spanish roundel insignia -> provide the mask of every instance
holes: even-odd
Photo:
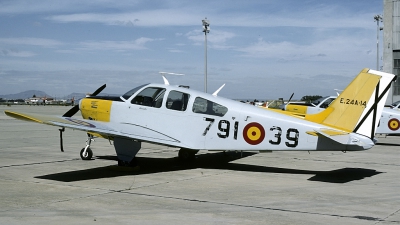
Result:
[[[265,131],[263,127],[259,123],[253,122],[248,124],[244,127],[243,134],[244,140],[249,144],[253,145],[257,145],[261,143],[264,139],[265,135]]]
[[[400,123],[398,119],[394,118],[392,119],[390,119],[388,123],[388,126],[390,130],[395,131],[399,129]]]

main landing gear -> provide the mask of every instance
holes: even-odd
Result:
[[[88,138],[86,142],[86,147],[81,149],[80,154],[80,156],[82,160],[91,160],[93,155],[93,151],[90,149],[90,145],[91,143],[94,139],[93,135],[89,134],[88,133]]]
[[[179,159],[184,161],[191,160],[195,159],[195,156],[199,150],[193,150],[189,149],[181,148],[178,153],[178,155]]]

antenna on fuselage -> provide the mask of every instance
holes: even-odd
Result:
[[[162,75],[164,82],[165,85],[169,85],[169,81],[167,80],[165,76],[166,74],[171,75],[176,75],[181,76],[185,74],[172,73],[170,72],[158,72]]]
[[[340,89],[333,89],[337,92],[336,93],[338,97],[340,95],[339,91],[340,92],[344,91]]]
[[[224,84],[211,95],[216,96],[217,96],[217,95],[220,91],[225,85],[226,84]]]

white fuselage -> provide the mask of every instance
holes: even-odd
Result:
[[[366,143],[372,142],[369,138],[356,134],[351,134],[355,139],[362,140],[368,147],[357,146],[355,149],[335,142],[329,139],[309,133],[319,129],[333,129],[322,125],[258,108],[250,105],[227,99],[184,88],[166,85],[151,84],[139,90],[127,99],[120,98],[124,101],[114,101],[111,106],[110,121],[117,125],[117,130],[123,134],[144,141],[190,149],[259,151],[259,150],[360,150],[373,147]],[[166,97],[172,91],[178,91],[188,95],[187,107],[182,111],[169,109],[168,97],[163,98],[160,108],[131,103],[140,91],[149,87],[164,88]],[[227,108],[226,112],[223,116],[219,115],[196,113],[195,98],[201,98],[211,101]]]

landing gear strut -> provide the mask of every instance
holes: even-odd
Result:
[[[90,148],[91,141],[94,140],[93,137],[93,135],[89,134],[88,133],[88,138],[86,142],[86,147],[81,149],[80,154],[80,156],[82,160],[91,160],[93,155],[93,151]]]

